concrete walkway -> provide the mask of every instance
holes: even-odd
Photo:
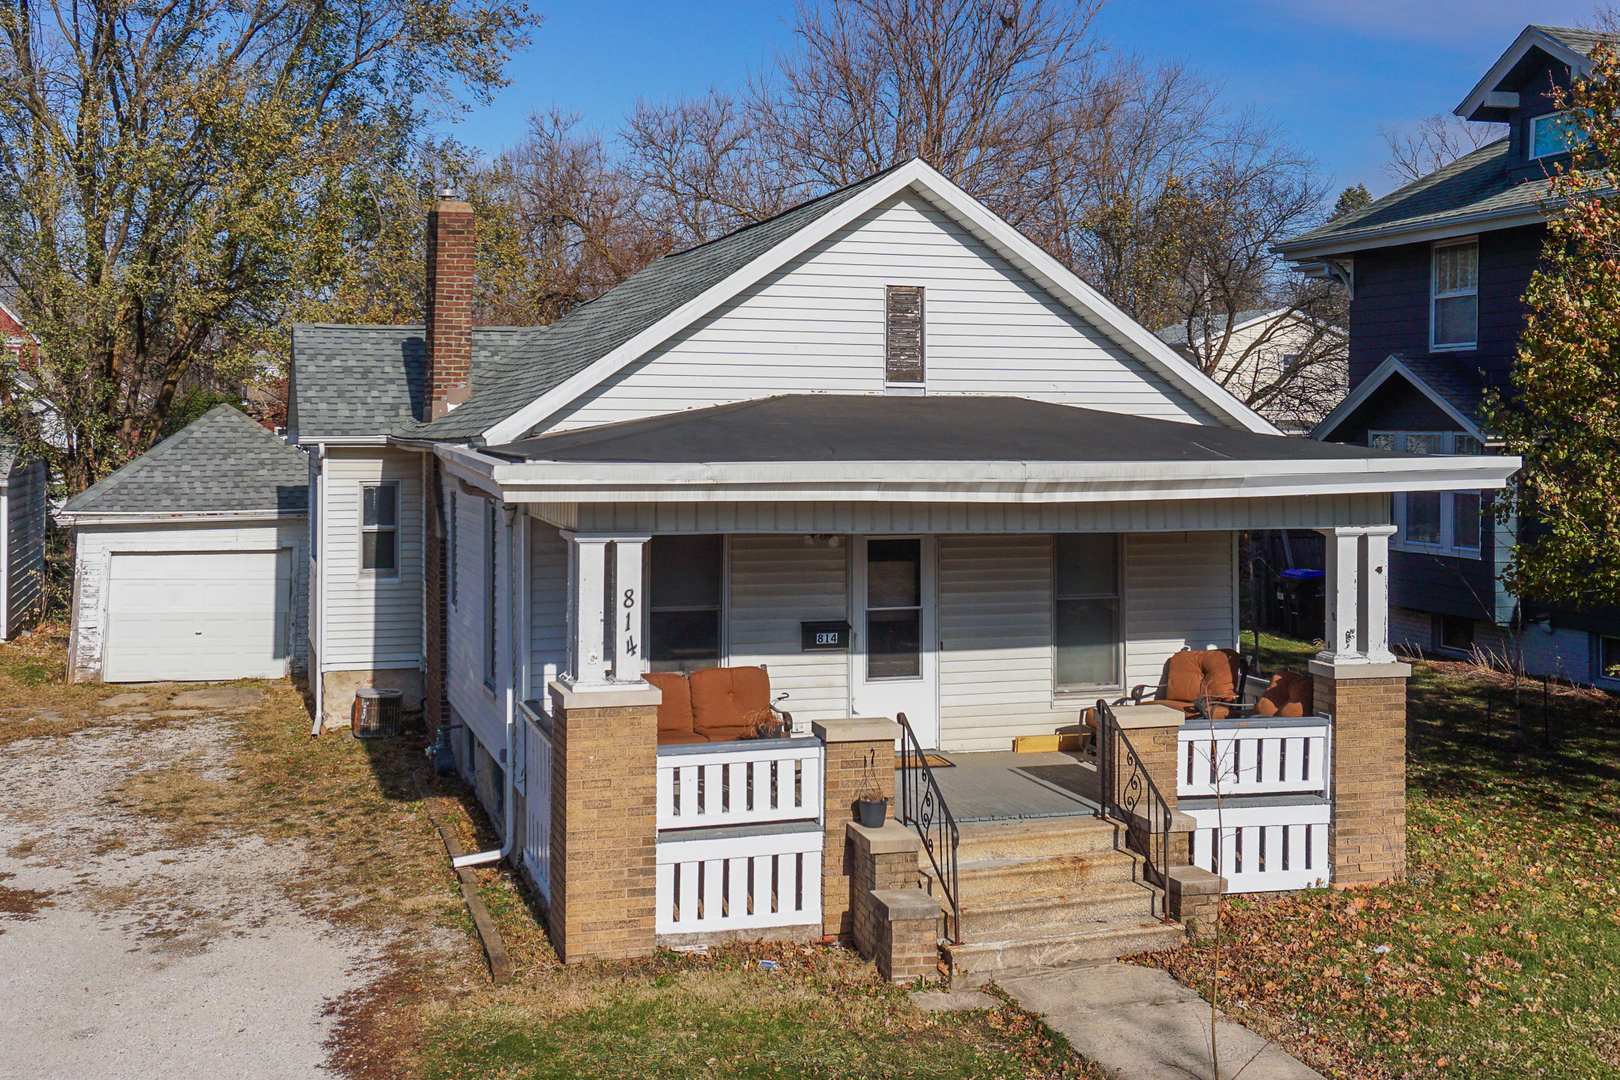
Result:
[[[1080,1055],[1096,1063],[1106,1075],[1124,1080],[1215,1080],[1210,1051],[1211,1008],[1207,1002],[1160,970],[1115,963],[1064,969],[1008,980],[1000,985],[1027,1010],[1042,1015],[1049,1025],[1066,1037]],[[1221,1080],[1323,1080],[1321,1075],[1243,1026],[1222,1018],[1216,1025]]]

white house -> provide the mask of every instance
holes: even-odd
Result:
[[[423,326],[298,326],[293,334],[289,437],[310,454],[309,665],[321,727],[345,722],[356,685],[398,686],[435,729],[445,727],[516,859],[542,888],[555,939],[568,960],[638,954],[689,931],[851,933],[853,911],[879,893],[850,885],[843,859],[854,746],[886,794],[896,734],[906,746],[956,755],[963,771],[1022,738],[1071,729],[1097,699],[1158,683],[1168,657],[1238,644],[1237,535],[1250,528],[1315,528],[1330,534],[1330,644],[1315,672],[1339,753],[1403,770],[1399,726],[1388,721],[1403,670],[1387,650],[1385,560],[1392,491],[1499,488],[1517,462],[1503,458],[1410,456],[1287,438],[1017,232],[921,161],[912,161],[726,237],[660,261],[545,329],[476,329],[471,324],[472,211],[447,197],[429,221],[429,317]],[[1044,923],[1010,900],[966,907],[955,883],[957,851],[996,849],[948,814],[948,781],[930,780],[925,809],[908,811],[949,911],[954,970],[970,970],[970,947],[996,934],[998,963],[1012,956],[1113,955],[1140,936],[1150,903],[1123,893],[1096,900],[1085,932],[1050,929],[1074,896],[1041,901]],[[1398,806],[1378,798],[1341,803],[1317,775],[1322,824],[1315,873],[1344,881],[1398,876],[1405,868]],[[1177,731],[1182,713],[1146,706],[1105,727],[1105,769],[1160,771],[1133,785],[1132,814],[1176,829]],[[795,723],[789,737],[746,744],[703,736],[698,679],[679,672],[761,669]],[[901,769],[902,803],[927,770]],[[1114,814],[1123,804],[1106,790],[1087,806]],[[928,830],[949,816],[952,838],[937,842]],[[1147,884],[1180,895],[1163,868]],[[1148,862],[1164,861],[1163,839],[1148,842]]]
[[[57,519],[76,529],[75,579],[69,661],[71,679],[117,682],[190,681],[283,677],[304,672],[307,596],[305,579],[309,467],[306,456],[231,406],[221,405],[67,502]]]

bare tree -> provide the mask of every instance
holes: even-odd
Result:
[[[1382,167],[1386,173],[1403,184],[1416,181],[1505,135],[1507,125],[1468,121],[1449,114],[1437,114],[1419,122],[1413,131],[1404,131],[1386,126],[1379,129],[1389,149],[1391,159]]]

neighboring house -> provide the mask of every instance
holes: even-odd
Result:
[[[75,529],[75,582],[69,655],[71,679],[119,682],[276,678],[303,672],[306,658],[309,464],[307,456],[230,406],[222,404],[67,502],[57,519]]]
[[[1529,26],[1454,110],[1464,120],[1508,124],[1508,135],[1383,198],[1279,246],[1278,251],[1311,273],[1329,275],[1350,284],[1350,395],[1316,430],[1317,439],[1414,453],[1461,456],[1487,453],[1497,440],[1480,420],[1479,407],[1486,388],[1510,392],[1510,373],[1525,320],[1523,296],[1540,258],[1549,170],[1569,163],[1561,115],[1553,110],[1554,90],[1589,72],[1589,53],[1609,35],[1564,28]],[[1394,517],[1400,530],[1392,544],[1392,638],[1418,648],[1463,656],[1478,646],[1511,660],[1521,643],[1526,670],[1615,688],[1620,682],[1605,673],[1620,661],[1620,618],[1611,613],[1519,605],[1498,581],[1513,546],[1513,532],[1493,525],[1488,492],[1411,493],[1395,496]],[[1521,619],[1525,628],[1515,643],[1512,630]]]
[[[398,687],[446,739],[501,830],[502,848],[534,881],[565,960],[627,956],[720,933],[862,934],[869,893],[851,886],[848,821],[858,793],[893,791],[895,738],[936,751],[1006,751],[1022,736],[1059,741],[1096,702],[1157,681],[1175,651],[1238,647],[1238,536],[1248,529],[1314,528],[1330,534],[1328,647],[1312,669],[1347,767],[1291,835],[1271,813],[1271,871],[1287,866],[1286,837],[1321,846],[1292,854],[1300,880],[1377,881],[1404,873],[1402,679],[1386,644],[1385,552],[1391,492],[1498,489],[1517,463],[1508,458],[1418,457],[1286,437],[934,169],[914,160],[710,243],[664,258],[545,329],[474,329],[472,209],[446,197],[429,217],[426,325],[293,328],[288,436],[311,454],[310,665],[319,727],[346,723],[357,686]],[[1103,900],[1042,895],[1040,911],[955,928],[979,957],[1093,958],[1160,944],[1130,863],[1112,863]],[[1145,757],[1115,758],[1152,829],[1193,820],[1145,799],[1144,769],[1175,799],[1181,711],[1122,708]],[[697,733],[714,707],[742,726],[761,719],[738,703],[763,667],[797,738],[717,743]],[[708,698],[676,673],[718,667],[753,670]],[[931,953],[938,900],[887,908],[891,922],[911,910]],[[1253,846],[1221,865],[1235,875],[1267,865]],[[1304,717],[1300,747],[1320,746],[1329,721]],[[910,810],[944,821],[944,789],[930,791],[926,811]],[[967,836],[987,819],[959,805]],[[1155,870],[1177,905],[1190,894]]]
[[[1341,402],[1348,391],[1348,371],[1345,350],[1347,335],[1338,327],[1324,324],[1287,307],[1268,310],[1257,309],[1237,312],[1228,333],[1226,315],[1161,328],[1157,335],[1187,359],[1204,367],[1206,358],[1216,359],[1214,379],[1243,401],[1260,399],[1257,411],[1286,434],[1307,435]]]

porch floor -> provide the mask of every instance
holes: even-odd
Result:
[[[1096,811],[1097,772],[1095,766],[1073,754],[1061,752],[1017,753],[1008,751],[980,752],[942,752],[954,766],[932,770],[947,805],[958,824],[1083,816],[1092,816]]]

